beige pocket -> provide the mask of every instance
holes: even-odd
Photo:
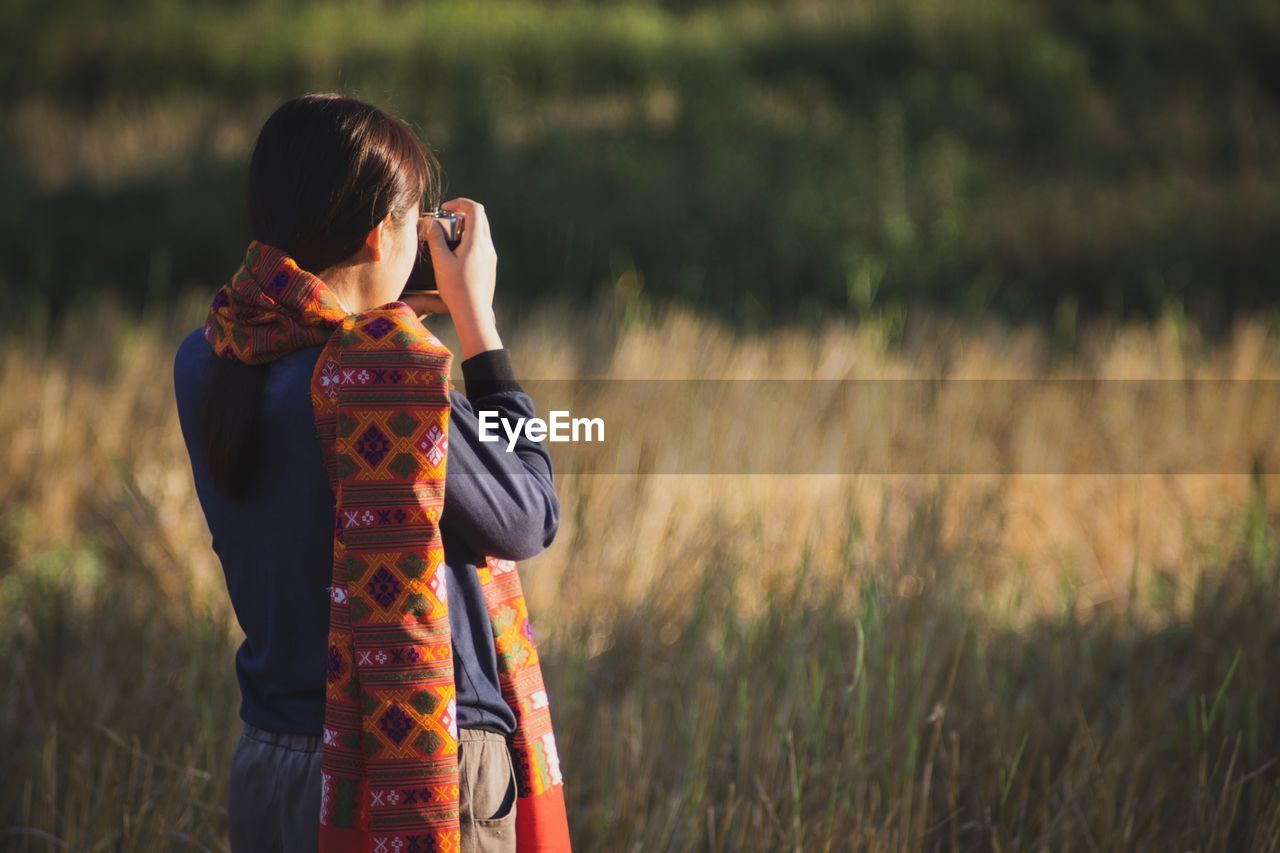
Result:
[[[473,795],[472,812],[476,827],[514,827],[517,793],[516,775],[509,750],[505,741],[485,741],[484,755],[485,765],[479,768],[478,790]],[[499,768],[505,768],[506,773],[501,773]]]

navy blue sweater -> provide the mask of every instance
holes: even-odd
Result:
[[[268,731],[313,734],[322,732],[335,503],[316,434],[309,382],[322,345],[299,349],[267,365],[259,466],[245,504],[230,501],[214,489],[199,445],[200,409],[214,356],[200,329],[193,330],[179,345],[173,366],[178,415],[190,458],[197,494],[212,536],[212,547],[221,561],[233,609],[245,636],[234,661],[241,692],[241,718]],[[513,453],[502,429],[500,442],[479,442],[477,409],[498,411],[501,418],[534,417],[534,404],[515,379],[507,349],[477,354],[461,363],[467,394],[452,390],[445,502],[440,523],[447,573],[447,592],[454,656],[458,726],[514,732],[515,716],[501,695],[489,617],[475,567],[487,555],[522,561],[541,552],[553,542],[559,519],[559,504],[552,480],[551,459],[544,446],[521,435]]]

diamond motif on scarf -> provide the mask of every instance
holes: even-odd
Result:
[[[361,327],[366,334],[376,340],[379,340],[395,328],[395,324],[386,317],[380,316]]]
[[[393,704],[377,723],[383,733],[398,746],[410,732],[413,726],[413,721],[399,706]]]
[[[448,706],[441,716],[440,723],[446,727],[453,735],[456,739],[457,735],[456,726],[456,700],[450,699]]]
[[[290,276],[285,272],[280,272],[273,277],[270,283],[271,290],[278,295],[290,282]]]
[[[319,377],[319,382],[321,386],[330,399],[336,399],[338,391],[338,386],[341,380],[341,375],[337,365],[333,360],[326,360]]]
[[[438,425],[432,424],[419,444],[419,448],[424,452],[432,465],[438,465],[445,455],[448,447],[447,437]]]
[[[329,649],[327,667],[327,681],[331,683],[335,682],[341,676],[342,670],[342,659],[339,651],[335,645],[330,645]]]
[[[386,435],[380,430],[376,424],[371,424],[357,442],[356,449],[369,464],[376,467],[390,449],[390,443]]]
[[[387,570],[385,566],[380,566],[370,579],[366,587],[370,596],[385,610],[398,598],[402,590],[403,586],[392,573]]]
[[[428,587],[439,600],[444,600],[447,595],[447,576],[444,570],[444,565],[442,562],[437,568],[428,582]]]

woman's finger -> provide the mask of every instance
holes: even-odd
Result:
[[[418,315],[429,314],[449,314],[448,307],[437,291],[407,291],[402,295],[401,300],[410,306]]]
[[[468,240],[468,232],[478,238],[484,238],[489,236],[489,227],[486,213],[482,204],[472,199],[459,197],[442,203],[441,208],[445,210],[462,212],[465,217],[464,229],[462,239],[465,244]]]
[[[427,244],[428,250],[434,262],[438,262],[449,251],[444,226],[432,218],[428,217],[423,220],[419,231],[419,237]]]
[[[441,203],[440,207],[446,210],[453,211],[460,210],[468,214],[479,211],[483,211],[483,205],[475,200],[464,197],[457,197]]]

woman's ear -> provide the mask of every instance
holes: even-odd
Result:
[[[381,256],[386,244],[383,242],[387,237],[387,230],[390,217],[389,215],[372,228],[369,232],[364,242],[371,252],[372,259],[375,263],[381,260]]]

